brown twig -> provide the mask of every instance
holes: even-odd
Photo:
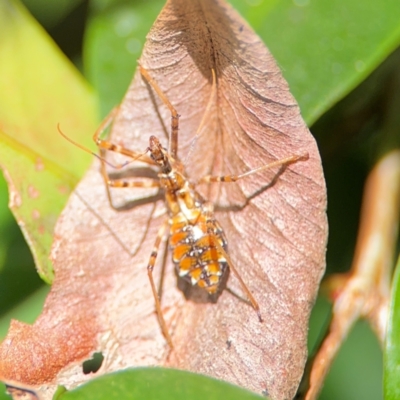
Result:
[[[361,317],[366,318],[377,335],[382,344],[384,340],[387,318],[391,274],[394,263],[393,257],[398,233],[400,202],[400,151],[396,150],[387,154],[378,162],[369,175],[365,186],[359,231],[355,253],[350,273],[334,276],[328,279],[325,285],[334,301],[332,313],[332,319],[327,333],[315,356],[311,361],[308,390],[304,398],[308,400],[316,399],[335,356],[356,321]],[[339,281],[341,289],[337,290]]]

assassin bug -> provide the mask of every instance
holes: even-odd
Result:
[[[176,110],[145,68],[139,65],[141,74],[171,112],[171,131],[168,150],[163,148],[158,138],[150,135],[149,146],[144,153],[139,153],[100,138],[100,135],[114,118],[115,111],[110,114],[95,133],[93,139],[100,150],[100,156],[74,142],[59,131],[66,139],[86,151],[98,157],[101,161],[101,171],[106,184],[108,198],[112,207],[110,188],[123,188],[130,187],[141,188],[157,187],[164,190],[168,217],[159,229],[147,267],[148,275],[161,328],[169,346],[173,349],[173,343],[164,319],[159,298],[153,276],[153,271],[161,242],[169,228],[168,238],[173,262],[180,277],[212,294],[218,292],[224,274],[228,268],[238,280],[261,323],[262,319],[259,305],[237,270],[227,251],[227,242],[223,229],[215,218],[213,204],[205,200],[196,189],[195,185],[187,177],[183,166],[178,157],[178,142],[179,116]],[[111,179],[106,170],[105,150],[122,154],[134,160],[158,166],[159,170],[158,179],[137,180]],[[308,159],[308,153],[284,158],[237,175],[217,176],[205,176],[197,183],[234,182],[259,172],[279,166],[284,166]],[[207,115],[216,86],[215,70],[212,70],[213,83],[211,97],[205,113]]]

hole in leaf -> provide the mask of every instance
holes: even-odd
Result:
[[[104,358],[103,354],[101,352],[97,352],[93,354],[92,358],[83,362],[82,366],[83,372],[84,374],[88,374],[97,372],[100,368],[103,362]]]

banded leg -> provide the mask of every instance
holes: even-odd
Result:
[[[235,182],[241,179],[254,174],[260,172],[270,169],[277,166],[287,166],[291,164],[295,163],[299,161],[306,161],[309,157],[308,153],[301,155],[296,155],[281,159],[246,172],[238,175],[214,176],[209,175],[204,177],[200,179],[198,183],[223,182]]]
[[[112,198],[110,189],[111,187],[116,188],[147,188],[160,187],[160,183],[159,180],[148,178],[142,178],[144,179],[139,181],[135,180],[113,179],[112,180],[109,176],[104,162],[101,162],[101,173],[105,184],[107,195],[108,200],[111,207],[115,209]]]
[[[169,141],[169,147],[168,151],[175,160],[177,158],[178,142],[179,120],[179,115],[167,97],[164,93],[160,88],[155,80],[151,77],[149,73],[144,67],[139,64],[139,68],[142,75],[157,94],[166,106],[167,106],[171,113],[171,135]]]
[[[93,140],[100,150],[101,158],[104,162],[104,157],[105,151],[110,151],[118,153],[126,156],[132,159],[132,161],[137,160],[151,165],[155,165],[154,161],[147,155],[147,148],[145,152],[141,153],[128,149],[126,147],[115,144],[107,140],[100,139],[100,135],[108,128],[115,118],[118,111],[118,107],[115,107],[108,115],[103,121],[99,127],[96,131],[93,136]],[[120,167],[116,166],[115,168],[117,169]]]
[[[148,274],[149,279],[152,291],[155,302],[156,310],[161,328],[162,332],[168,343],[171,349],[173,349],[173,344],[167,327],[162,313],[160,300],[157,291],[153,275],[153,271],[157,257],[159,248],[161,241],[164,236],[166,228],[167,229],[169,222],[167,218],[163,223],[158,232],[156,240],[154,244],[153,250],[151,254],[147,268]]]
[[[256,312],[260,322],[264,322],[263,321],[258,303],[247,286],[239,273],[235,267],[230,257],[221,244],[219,239],[214,232],[215,226],[213,222],[213,207],[211,203],[207,203],[205,206],[206,212],[206,217],[207,231],[211,236],[216,246],[227,262],[228,266],[230,270],[235,276],[238,280],[241,286],[252,306]]]
[[[106,184],[110,187],[117,188],[149,188],[160,187],[160,182],[157,180],[149,178],[142,178],[145,180],[135,181],[137,180],[128,181],[130,180],[118,179],[108,179]]]
[[[101,139],[100,136],[109,126],[115,118],[118,111],[116,106],[103,121],[94,134],[93,139],[100,151],[100,155],[94,154],[101,162],[101,173],[106,186],[107,196],[109,203],[112,208],[116,208],[113,204],[110,187],[119,188],[144,188],[159,187],[160,185],[158,180],[149,179],[145,179],[141,181],[131,181],[120,179],[110,179],[109,175],[106,169],[106,164],[116,169],[120,169],[129,163],[125,163],[120,165],[111,165],[106,161],[105,156],[106,151],[110,151],[124,155],[132,159],[132,161],[138,160],[147,164],[154,165],[153,161],[146,153],[148,152],[140,153],[136,152],[119,145],[117,145],[109,141]]]

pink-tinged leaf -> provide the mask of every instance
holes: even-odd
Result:
[[[321,164],[316,144],[301,118],[298,107],[272,56],[247,24],[223,0],[169,0],[150,32],[140,61],[163,90],[180,115],[179,157],[185,164],[188,177],[194,182],[206,174],[237,174],[281,158],[308,153],[310,158],[281,170],[277,168],[256,174],[234,183],[220,183],[198,186],[201,193],[216,205],[216,217],[226,232],[229,253],[236,268],[259,303],[263,320],[261,324],[232,272],[224,290],[216,301],[211,300],[207,293],[187,287],[176,276],[169,251],[164,257],[165,244],[161,245],[155,271],[156,283],[162,281],[162,309],[175,347],[171,352],[160,329],[146,269],[158,230],[166,217],[163,197],[154,190],[113,189],[112,193],[119,210],[110,208],[97,161],[73,194],[57,225],[52,255],[56,271],[56,278],[42,315],[32,327],[12,329],[0,349],[0,374],[13,381],[18,379],[6,368],[15,362],[15,354],[20,359],[25,347],[30,349],[19,369],[19,381],[37,387],[40,376],[32,377],[32,360],[41,356],[40,343],[45,342],[49,356],[42,366],[42,371],[54,364],[55,355],[49,350],[59,345],[59,335],[70,337],[69,360],[59,357],[58,371],[53,368],[44,383],[54,391],[56,383],[71,388],[87,379],[79,365],[95,351],[102,352],[105,358],[100,373],[138,365],[166,365],[203,373],[238,384],[259,393],[268,393],[274,399],[293,398],[302,375],[307,353],[308,320],[325,266],[325,250],[327,237],[326,194]],[[149,145],[149,135],[156,135],[166,146],[171,118],[169,111],[137,71],[113,126],[112,141],[143,153]],[[153,170],[130,165],[128,174],[154,176]],[[217,74],[216,95],[212,96],[212,68]],[[203,128],[196,134],[208,103],[210,107],[205,117]],[[114,163],[122,160],[118,155],[109,159]],[[51,336],[41,336],[44,331],[52,332]],[[75,339],[77,331],[83,334]]]

